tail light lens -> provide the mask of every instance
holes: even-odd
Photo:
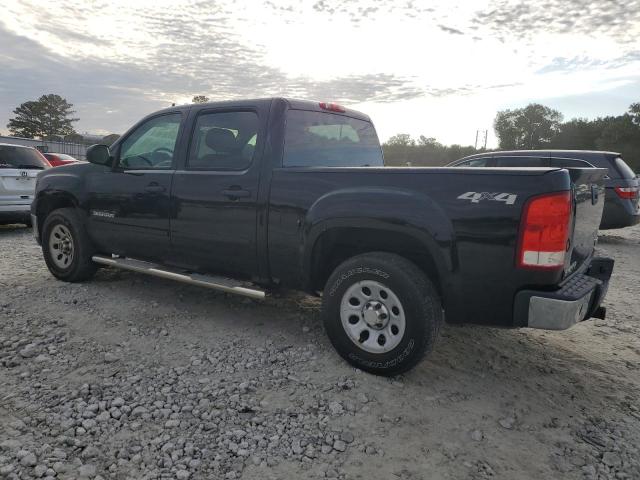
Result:
[[[615,190],[618,196],[623,199],[634,199],[638,197],[638,187],[615,187]]]
[[[340,113],[345,113],[345,108],[340,105],[333,103],[321,102],[320,104],[319,102],[319,107],[324,110]]]
[[[48,159],[40,151],[36,149],[36,151],[40,158],[47,167],[51,167],[52,165]]]
[[[537,196],[528,201],[524,208],[524,213],[522,219],[517,260],[518,266],[522,268],[547,269],[555,269],[563,267],[569,238],[572,209],[572,201],[570,191]]]

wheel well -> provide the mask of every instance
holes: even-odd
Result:
[[[36,211],[38,226],[38,231],[41,236],[42,233],[42,227],[47,216],[53,211],[62,208],[71,207],[75,207],[76,204],[73,198],[67,195],[53,195],[55,196],[46,197],[40,200],[37,205]]]
[[[328,278],[337,266],[349,258],[359,254],[376,251],[395,253],[413,262],[426,274],[433,283],[442,299],[441,283],[435,261],[424,245],[413,237],[407,234],[397,232],[364,228],[351,228],[347,227],[329,230],[320,237],[314,246],[311,262],[311,291],[322,291]]]

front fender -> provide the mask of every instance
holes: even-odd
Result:
[[[84,190],[84,179],[88,172],[102,170],[104,167],[87,163],[77,163],[53,168],[41,172],[38,176],[36,190],[31,212],[35,214],[39,202],[45,199],[64,197],[72,198],[75,206],[78,206],[82,197]]]

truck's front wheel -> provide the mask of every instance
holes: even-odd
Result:
[[[58,279],[69,282],[76,282],[89,279],[96,273],[97,266],[91,259],[94,251],[91,241],[77,212],[72,208],[63,208],[54,211],[44,220],[42,234],[42,249],[46,264],[51,273]]]
[[[380,252],[373,252],[352,257],[337,267],[328,280],[323,295],[323,319],[328,336],[339,354],[354,366],[375,374],[391,376],[407,371],[413,367],[433,348],[443,317],[440,299],[431,281],[415,264],[398,255]]]

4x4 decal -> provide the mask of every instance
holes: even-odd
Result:
[[[517,199],[517,195],[512,193],[490,192],[466,192],[457,197],[456,199],[469,200],[473,203],[478,203],[483,200],[498,201],[503,202],[508,205],[513,205]]]

